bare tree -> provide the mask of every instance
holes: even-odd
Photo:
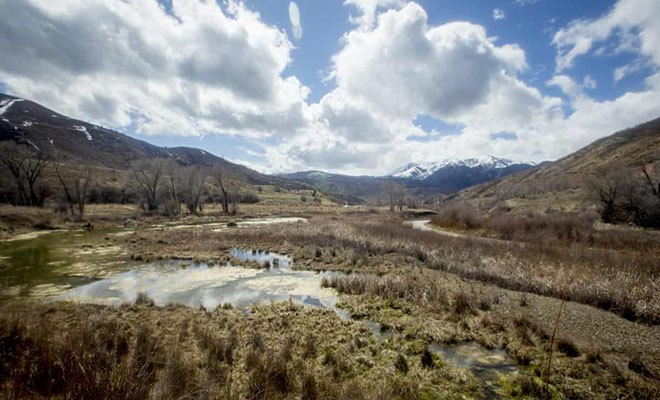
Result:
[[[73,216],[79,219],[83,217],[88,196],[88,189],[93,178],[93,169],[88,165],[80,165],[64,167],[56,158],[53,164],[58,180],[60,184],[66,201],[70,211]]]
[[[652,168],[648,165],[642,165],[641,168],[643,174],[646,180],[646,181],[650,188],[654,196],[658,197],[659,200],[660,198],[660,179],[657,185],[653,181],[653,180],[649,173],[649,169]]]
[[[142,200],[145,212],[150,213],[157,211],[159,206],[158,195],[163,180],[164,164],[163,160],[155,160],[153,161],[143,161],[136,164],[133,169],[131,176],[137,194]]]
[[[183,180],[182,193],[185,204],[191,214],[201,212],[204,200],[204,195],[206,192],[206,187],[205,183],[207,176],[206,171],[198,167],[187,167],[183,173]]]
[[[230,176],[232,175],[222,168],[218,167],[212,171],[213,182],[217,185],[220,191],[220,197],[221,201],[222,209],[224,213],[229,213],[230,209],[229,205],[232,197],[238,197],[230,193],[234,186],[230,182]]]
[[[402,185],[392,180],[388,180],[381,183],[381,188],[388,198],[390,211],[394,212],[397,206],[399,210],[402,210],[405,203],[405,190]]]
[[[10,174],[13,179],[16,200],[16,204],[42,207],[47,193],[47,188],[41,181],[43,172],[50,162],[49,157],[37,148],[21,145],[11,142],[4,142],[0,144],[0,165]]]
[[[180,167],[175,161],[165,161],[163,167],[163,181],[161,199],[164,208],[164,212],[171,217],[178,215],[181,209],[180,204],[180,188],[182,180]]]
[[[621,173],[610,173],[598,177],[594,177],[587,182],[588,187],[599,203],[601,208],[601,217],[603,221],[609,223],[615,220],[617,212],[617,203],[623,194],[623,181]]]

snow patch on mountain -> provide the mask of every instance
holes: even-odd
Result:
[[[84,126],[80,126],[77,125],[73,126],[73,129],[84,133],[89,141],[92,141],[92,137],[90,133],[88,132],[86,127]]]
[[[453,158],[435,162],[419,163],[409,163],[391,172],[388,176],[418,180],[424,180],[429,177],[442,168],[451,167],[459,167],[476,168],[480,167],[486,169],[501,169],[516,164],[521,164],[508,159],[500,158],[492,156],[480,156],[482,157],[470,158],[461,160]],[[535,165],[529,162],[525,164]]]
[[[24,100],[22,99],[7,99],[0,101],[0,116],[2,116],[5,112],[9,110],[14,103],[19,102]]]

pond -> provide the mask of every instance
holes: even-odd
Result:
[[[292,258],[270,252],[234,249],[229,252],[235,260],[222,265],[188,260],[163,260],[149,263],[95,282],[73,288],[53,300],[70,300],[84,302],[111,304],[134,301],[138,293],[143,293],[153,299],[158,306],[173,302],[195,307],[202,306],[209,309],[228,303],[237,308],[242,308],[257,304],[265,304],[275,301],[291,300],[303,304],[315,305],[326,308],[334,308],[337,298],[333,290],[321,287],[323,277],[338,274],[334,272],[299,271],[291,269]],[[240,264],[246,261],[261,264],[262,268],[246,268]]]
[[[521,367],[502,349],[487,349],[474,342],[467,343],[450,346],[437,344],[433,343],[428,346],[428,350],[432,353],[440,354],[444,360],[457,367],[466,369],[472,372],[477,379],[482,383],[482,389],[486,398],[499,398],[497,391],[499,387],[499,381],[504,376],[517,373]]]
[[[132,235],[136,231],[125,229],[99,229],[95,230],[68,230],[38,231],[16,236],[8,240],[0,241],[0,300],[15,297],[27,297],[48,298],[70,289],[78,287],[124,272],[139,265],[128,257],[128,253],[120,247],[113,244],[114,237]],[[305,223],[307,219],[298,217],[274,217],[239,220],[231,228],[228,223],[209,222],[192,225],[173,224],[156,226],[149,229],[168,229],[205,228],[215,230],[238,229],[244,227],[285,223]]]
[[[47,297],[70,288],[92,282],[96,279],[108,276],[120,270],[124,270],[134,264],[123,249],[113,244],[109,235],[116,234],[117,230],[102,230],[90,231],[81,230],[77,231],[54,231],[24,236],[0,243],[0,256],[8,266],[0,271],[0,298],[15,297]]]

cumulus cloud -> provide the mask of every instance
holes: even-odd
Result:
[[[488,36],[485,27],[464,21],[432,26],[422,6],[401,0],[345,0],[345,4],[358,12],[350,18],[356,24],[342,37],[340,50],[332,57],[328,77],[334,86],[316,103],[307,102],[309,91],[295,76],[284,77],[294,47],[283,30],[263,23],[259,15],[237,2],[174,0],[168,12],[156,0],[106,1],[0,0],[0,52],[12,56],[0,58],[0,79],[11,93],[36,100],[63,113],[115,127],[135,127],[141,133],[192,135],[227,133],[254,139],[263,150],[263,161],[250,164],[272,172],[313,169],[350,173],[379,174],[411,161],[431,161],[448,157],[469,157],[487,154],[536,161],[560,157],[600,137],[658,116],[660,97],[660,74],[649,75],[642,90],[600,103],[586,94],[597,82],[588,75],[577,79],[568,71],[577,57],[593,56],[616,37],[615,49],[636,52],[637,60],[612,72],[616,80],[641,69],[660,66],[658,22],[651,18],[658,3],[652,0],[622,0],[600,19],[574,21],[554,35],[553,42],[557,49],[557,74],[545,84],[561,87],[562,98],[547,96],[521,79],[527,69],[526,52],[516,44],[500,43]],[[439,136],[414,124],[421,115],[460,127],[460,134]],[[648,11],[641,16],[631,10],[645,7]]]
[[[406,4],[407,0],[345,0],[343,4],[353,6],[358,9],[359,15],[357,16],[350,15],[349,20],[353,23],[367,27],[371,27],[375,23],[378,10],[386,8],[398,8]]]
[[[516,75],[527,68],[524,51],[518,45],[498,45],[489,39],[483,26],[464,22],[455,22],[437,26],[429,26],[427,13],[418,4],[409,3],[402,7],[385,10],[378,14],[375,25],[369,28],[362,25],[343,36],[343,49],[333,56],[330,76],[338,86],[314,105],[315,121],[313,128],[302,131],[300,137],[270,150],[268,154],[274,166],[287,162],[314,168],[362,172],[391,170],[398,163],[409,162],[412,153],[424,158],[450,156],[461,146],[463,151],[489,152],[490,134],[505,131],[515,132],[528,125],[532,116],[558,107],[559,100],[542,96],[539,91],[525,85]],[[430,136],[413,122],[421,114],[465,127],[460,138],[449,139],[457,144],[456,148],[446,146],[429,138],[422,145],[409,138]],[[322,152],[337,157],[321,157]]]
[[[493,8],[493,13],[492,15],[494,20],[501,20],[506,18],[506,15],[504,11],[500,9],[496,8],[494,10]]]
[[[595,80],[591,76],[587,75],[584,78],[582,84],[579,84],[574,81],[574,79],[567,75],[563,74],[557,74],[551,79],[545,83],[549,86],[556,86],[560,88],[567,96],[571,97],[584,96],[583,89],[592,89],[596,88],[597,84]]]
[[[333,57],[332,75],[340,88],[353,101],[365,104],[384,114],[412,120],[418,114],[427,114],[439,118],[452,118],[484,101],[492,86],[505,81],[506,75],[526,68],[525,53],[516,45],[495,46],[487,37],[484,27],[464,22],[456,22],[434,27],[428,25],[426,12],[418,4],[410,3],[400,10],[390,10],[380,15],[378,25],[372,30],[354,30],[346,35],[344,48]]]
[[[338,86],[315,105],[319,125],[311,132],[303,132],[295,140],[270,149],[268,156],[281,162],[292,159],[296,170],[304,166],[356,173],[383,172],[409,160],[428,161],[454,156],[462,157],[491,154],[518,159],[542,160],[560,157],[602,136],[655,117],[660,100],[658,79],[648,78],[648,89],[603,102],[592,99],[585,92],[598,84],[589,74],[577,82],[567,74],[557,74],[545,84],[560,86],[568,101],[543,95],[540,91],[524,83],[517,75],[526,68],[525,52],[516,45],[499,45],[489,39],[483,27],[468,23],[451,23],[430,27],[425,11],[415,3],[410,4],[379,12],[374,19],[374,25],[368,28],[361,26],[345,35],[343,48],[333,57],[331,75]],[[412,123],[418,115],[427,115],[462,127],[461,134],[435,138]],[[324,140],[316,141],[311,138],[323,131]],[[629,44],[644,40],[628,39]],[[506,138],[500,132],[512,132]],[[639,35],[645,34],[643,29],[638,29]],[[326,154],[337,154],[335,159]]]
[[[576,58],[588,54],[596,44],[614,36],[618,42],[613,52],[630,51],[639,52],[644,55],[650,57],[656,65],[660,65],[660,43],[657,39],[660,35],[660,3],[656,0],[619,0],[611,11],[601,18],[590,20],[575,20],[565,29],[558,30],[553,38],[553,44],[558,48],[557,63],[557,71],[561,72],[572,67]]]
[[[284,32],[261,21],[259,15],[232,0],[222,7],[214,1],[178,0],[172,2],[171,15],[155,0],[139,0],[128,2],[95,0],[83,1],[64,0],[56,2],[41,0],[12,1],[0,0],[0,53],[12,56],[0,58],[2,81],[11,92],[39,101],[62,112],[112,126],[124,127],[136,122],[139,132],[190,135],[227,132],[256,137],[291,131],[304,124],[305,100],[309,91],[294,77],[283,78],[282,73],[291,60],[292,45]]]

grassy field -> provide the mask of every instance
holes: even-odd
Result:
[[[236,311],[225,305],[211,311],[174,304],[156,306],[146,297],[117,307],[70,303],[38,304],[22,299],[0,304],[0,386],[5,397],[116,398],[121,393],[130,398],[386,399],[480,398],[488,394],[508,398],[654,398],[660,396],[660,281],[654,252],[604,249],[577,242],[570,246],[563,242],[541,243],[530,239],[524,246],[509,246],[415,230],[402,224],[407,215],[393,215],[382,209],[348,208],[331,204],[302,204],[299,193],[273,191],[263,195],[263,204],[241,205],[238,216],[223,216],[215,206],[206,206],[203,214],[171,221],[158,217],[143,217],[131,206],[90,206],[88,217],[93,223],[122,224],[126,218],[136,219],[136,226],[125,234],[106,238],[110,245],[120,247],[131,260],[182,258],[226,263],[231,248],[271,250],[293,257],[295,269],[350,273],[325,279],[322,285],[337,291],[340,306],[353,320],[343,319],[330,310],[283,302]],[[473,372],[429,351],[429,344],[449,348],[462,343],[477,343],[483,349],[503,349],[518,365],[519,373],[500,376],[489,393]],[[248,220],[265,216],[304,216],[307,222],[220,229],[204,223]],[[377,338],[360,320],[365,318],[379,324],[386,340]]]

